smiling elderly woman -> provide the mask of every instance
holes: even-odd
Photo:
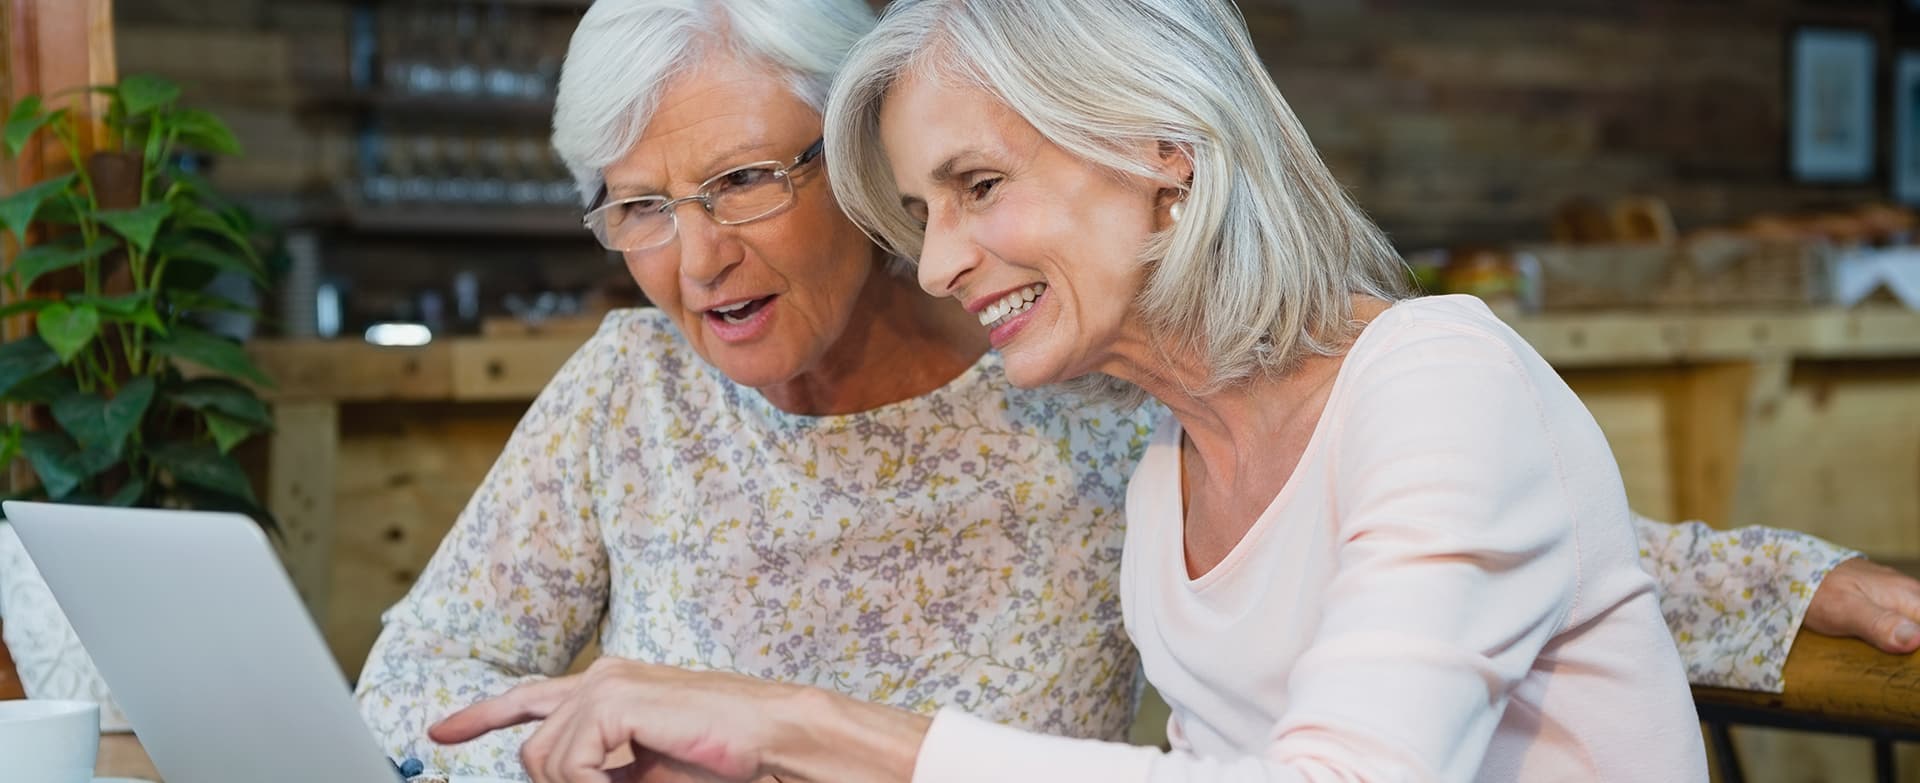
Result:
[[[1149,414],[1011,387],[975,316],[927,296],[838,209],[821,162],[821,107],[842,57],[875,20],[859,0],[791,0],[713,4],[666,0],[607,0],[588,11],[571,44],[556,105],[554,143],[589,197],[588,227],[624,260],[655,309],[616,312],[543,391],[410,594],[390,612],[357,686],[366,718],[391,752],[445,771],[520,776],[520,738],[506,735],[450,749],[426,741],[428,724],[530,677],[559,674],[596,633],[606,655],[805,682],[924,711],[951,704],[1041,730],[1080,736],[1121,737],[1132,720],[1135,667],[1116,596],[1123,482],[1149,431]]]
[[[1132,719],[1136,658],[1119,618],[1122,483],[1142,456],[1159,409],[1013,388],[1002,355],[986,351],[988,329],[1003,339],[1048,298],[1081,295],[1072,276],[973,293],[974,313],[925,297],[839,209],[823,167],[821,110],[830,79],[874,18],[859,0],[601,0],[586,14],[567,55],[553,138],[590,200],[587,224],[607,247],[619,251],[657,310],[615,312],[543,392],[411,593],[391,613],[357,686],[363,713],[391,752],[452,772],[519,776],[524,732],[502,732],[453,748],[427,742],[428,725],[465,705],[563,671],[596,632],[607,656],[814,685],[923,713],[951,705],[989,720],[1065,736],[1122,739]],[[1811,589],[1848,553],[1780,530],[1726,533],[1640,521],[1643,547],[1700,682],[1772,686]],[[1861,618],[1874,603],[1822,588]]]

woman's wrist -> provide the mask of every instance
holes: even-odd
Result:
[[[782,704],[779,725],[783,728],[768,751],[767,763],[784,783],[910,783],[921,744],[931,725],[930,717],[817,689],[803,687]]]

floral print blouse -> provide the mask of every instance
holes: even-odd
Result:
[[[517,751],[527,729],[498,732],[462,746],[441,747],[424,738],[428,726],[451,712],[522,681],[561,673],[596,633],[606,655],[815,685],[921,712],[952,705],[1001,723],[1068,736],[1124,740],[1135,706],[1136,659],[1122,627],[1118,594],[1124,485],[1163,411],[1150,407],[1130,411],[1009,385],[995,353],[931,394],[854,415],[816,417],[787,414],[704,363],[657,310],[614,312],[541,393],[411,592],[391,610],[356,688],[363,715],[389,753],[450,773],[522,777]],[[1798,534],[1761,529],[1727,532],[1641,521],[1642,559],[1668,591],[1661,602],[1697,682],[1777,689],[1787,648],[1818,580],[1847,553]]]

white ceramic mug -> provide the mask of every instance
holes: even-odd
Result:
[[[100,710],[98,704],[90,702],[51,700],[0,700],[0,781],[34,781],[38,783],[88,783],[92,781],[99,745]]]

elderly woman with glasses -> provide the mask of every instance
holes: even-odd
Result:
[[[1122,488],[1165,410],[1013,388],[1001,355],[987,350],[987,322],[1019,315],[1042,292],[1017,289],[979,314],[929,297],[838,208],[821,160],[826,87],[873,17],[860,0],[601,0],[589,10],[571,44],[556,110],[554,141],[590,199],[585,223],[608,248],[619,251],[656,310],[615,312],[543,392],[409,596],[392,610],[357,687],[364,714],[391,751],[451,772],[520,775],[523,732],[502,732],[449,748],[427,741],[428,726],[451,712],[529,681],[560,674],[596,634],[606,656],[812,685],[924,713],[944,706],[1040,732],[1108,740],[1124,738],[1134,713],[1136,659],[1119,617]],[[1826,573],[1853,554],[1782,530],[1727,533],[1641,521],[1642,547],[1698,681],[1777,688],[1780,664],[1814,586],[1844,583],[1871,566],[1859,561]],[[1850,597],[1848,619],[1886,603]]]

